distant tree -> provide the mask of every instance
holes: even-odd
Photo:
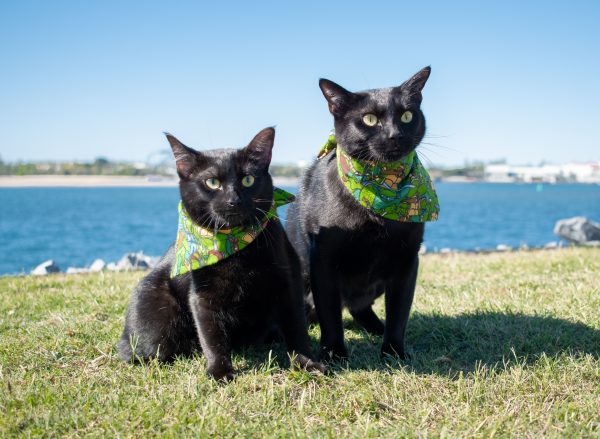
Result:
[[[16,168],[15,174],[18,175],[30,175],[37,174],[35,165],[31,163],[17,163]]]
[[[103,157],[97,157],[94,161],[93,165],[96,167],[100,167],[100,168],[108,166],[110,163],[110,162],[107,158]]]
[[[279,177],[298,177],[302,174],[302,169],[297,166],[293,165],[272,165],[270,168],[271,175]]]

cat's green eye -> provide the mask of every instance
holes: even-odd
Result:
[[[247,175],[242,178],[242,185],[246,187],[250,187],[254,184],[255,178],[251,175]]]
[[[404,123],[409,123],[412,121],[413,117],[413,115],[411,111],[405,111],[401,116],[401,121]]]
[[[378,122],[378,118],[373,114],[372,113],[368,113],[364,115],[362,121],[363,119],[364,124],[370,127],[371,127],[375,126]]]
[[[221,181],[216,178],[210,178],[205,181],[205,182],[208,188],[215,190],[219,189],[221,186]]]

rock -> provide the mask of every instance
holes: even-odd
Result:
[[[444,248],[440,249],[439,253],[443,254],[447,254],[452,253],[452,249],[448,248]]]
[[[97,259],[93,261],[93,262],[89,267],[89,271],[92,272],[99,272],[105,269],[107,265],[102,259]]]
[[[425,244],[421,244],[418,254],[421,255],[423,255],[427,253],[427,246],[426,248]]]
[[[73,274],[88,273],[89,271],[90,270],[86,268],[68,267],[66,271],[66,274]]]
[[[585,243],[584,246],[589,247],[600,247],[600,240],[595,240],[597,241],[590,241]]]
[[[575,217],[557,221],[554,228],[554,233],[562,238],[575,243],[582,244],[592,241],[596,241],[600,240],[600,224],[589,220],[584,217]]]
[[[33,275],[47,275],[47,274],[60,272],[60,268],[59,267],[54,261],[55,260],[47,260],[40,264],[30,272]]]
[[[499,244],[496,246],[496,250],[500,252],[503,252],[512,250],[512,248],[511,247],[504,244]]]
[[[559,243],[555,241],[551,241],[551,242],[546,243],[543,248],[546,249],[554,249],[559,247]]]
[[[158,258],[144,255],[142,251],[137,253],[128,253],[123,256],[116,264],[109,264],[107,268],[113,271],[121,271],[144,270],[151,268],[157,263]]]

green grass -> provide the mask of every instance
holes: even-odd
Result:
[[[407,337],[408,349],[413,358],[409,363],[381,362],[378,353],[381,340],[356,329],[346,315],[346,335],[351,357],[348,364],[335,368],[329,377],[288,370],[288,360],[280,346],[273,346],[270,361],[268,348],[235,353],[234,365],[240,372],[235,381],[225,386],[205,377],[205,361],[201,356],[178,360],[170,365],[133,366],[117,361],[115,349],[131,289],[143,273],[0,278],[0,436],[178,436],[182,435],[249,436],[433,436],[467,437],[514,436],[600,437],[600,249],[567,249],[563,250],[472,255],[428,255],[422,258],[421,271]],[[318,326],[310,329],[316,347]],[[382,301],[376,303],[381,314]]]

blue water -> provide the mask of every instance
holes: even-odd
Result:
[[[117,260],[126,252],[141,250],[150,255],[161,255],[175,237],[177,218],[178,188],[1,188],[0,196],[0,274],[27,272],[46,259],[54,259],[63,270],[70,266],[82,267],[90,264],[96,258],[112,261]],[[458,249],[495,248],[497,244],[540,246],[558,238],[552,232],[555,221],[562,218],[581,215],[600,222],[600,185],[544,185],[541,189],[533,185],[439,183],[437,188],[441,204],[440,221],[427,224],[425,242],[429,250],[448,248]],[[294,192],[295,188],[285,188]]]

